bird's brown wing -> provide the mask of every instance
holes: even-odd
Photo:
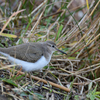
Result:
[[[43,51],[41,45],[37,43],[37,46],[36,44],[35,46],[36,43],[24,43],[26,44],[22,44],[20,45],[7,48],[1,48],[3,49],[2,52],[9,54],[9,55],[14,57],[18,59],[30,62],[35,62],[39,59],[40,59],[43,54]]]

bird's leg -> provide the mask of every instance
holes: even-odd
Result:
[[[29,77],[31,80],[32,86],[33,84],[33,83],[31,75],[33,73],[29,72],[28,73]],[[27,84],[27,72],[25,72],[25,80]]]
[[[27,72],[25,70],[25,80],[27,84]]]
[[[49,64],[46,66],[48,66],[47,70],[49,70]]]
[[[29,72],[29,76],[31,80],[32,85],[33,85],[33,81],[31,75],[33,73]]]

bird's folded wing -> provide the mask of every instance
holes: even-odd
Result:
[[[30,62],[35,62],[40,59],[43,54],[43,52],[42,48],[40,53],[40,49],[38,45],[33,45],[35,44],[31,45],[27,43],[28,44],[22,44],[20,45],[7,48],[3,48],[3,52],[9,54],[9,55],[14,57],[18,59]]]

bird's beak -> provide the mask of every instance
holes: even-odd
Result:
[[[67,53],[66,53],[61,50],[59,50],[56,46],[55,48],[56,50],[62,53],[67,55]]]

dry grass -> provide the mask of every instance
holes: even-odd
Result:
[[[40,78],[37,78],[38,82],[36,80],[34,83],[35,89],[37,84],[40,88],[41,86],[41,82],[47,83],[42,85],[42,92],[43,93],[39,92],[36,94],[34,93],[38,91],[31,91],[29,87],[34,88],[29,85],[30,83],[30,79],[28,83],[25,83],[25,80],[20,80],[23,79],[21,72],[19,72],[21,75],[18,75],[16,79],[13,78],[16,77],[16,71],[11,72],[9,77],[5,75],[6,79],[13,80],[18,87],[11,83],[13,82],[3,81],[5,82],[14,85],[12,86],[14,87],[10,86],[11,88],[9,93],[4,91],[3,88],[4,86],[6,89],[6,85],[3,83],[0,84],[2,93],[5,94],[9,95],[13,97],[21,100],[26,99],[32,98],[39,99],[39,97],[42,99],[47,99],[49,94],[51,94],[51,96],[52,100],[56,99],[56,93],[58,97],[61,100],[60,96],[62,96],[62,100],[72,100],[72,98],[74,98],[73,100],[89,99],[94,100],[93,97],[99,100],[100,98],[99,94],[100,94],[99,82],[100,80],[100,49],[99,44],[100,40],[100,15],[99,10],[100,0],[98,0],[95,2],[91,0],[88,10],[86,4],[80,4],[77,8],[72,5],[73,1],[67,2],[62,2],[62,5],[56,9],[56,12],[53,12],[53,7],[58,6],[53,4],[59,3],[61,2],[50,2],[47,0],[45,0],[33,9],[33,10],[29,11],[29,7],[28,9],[27,6],[23,6],[23,4],[28,4],[24,2],[26,1],[19,1],[19,5],[17,5],[16,13],[20,14],[18,16],[14,13],[8,17],[4,19],[0,20],[0,21],[2,25],[1,36],[2,34],[3,30],[8,29],[18,37],[17,39],[11,39],[11,36],[7,35],[10,39],[5,38],[5,44],[11,45],[15,45],[28,42],[34,42],[50,40],[54,41],[61,50],[65,51],[68,55],[63,55],[57,52],[55,52],[49,65],[49,70],[46,66],[42,73],[43,77],[39,74],[41,73],[36,72],[35,76],[31,76],[35,78],[34,79],[38,76]],[[78,16],[74,15],[77,14],[78,10],[84,12],[83,16],[79,21]],[[19,13],[19,11],[24,8],[27,12],[28,10],[28,15],[25,11],[20,13]],[[7,65],[1,62],[1,68],[3,66],[7,68]],[[1,41],[1,45],[4,40],[2,36]],[[8,75],[9,73],[5,72],[1,72]],[[33,5],[30,1],[30,5],[32,6]],[[21,95],[22,91],[24,96]],[[20,94],[16,93],[20,91]],[[66,92],[67,90],[68,88],[68,92]],[[15,94],[15,90],[17,91]],[[52,82],[53,84],[49,83]],[[69,7],[71,6],[72,8]],[[1,58],[4,59],[6,58]],[[28,96],[27,98],[25,97]]]

